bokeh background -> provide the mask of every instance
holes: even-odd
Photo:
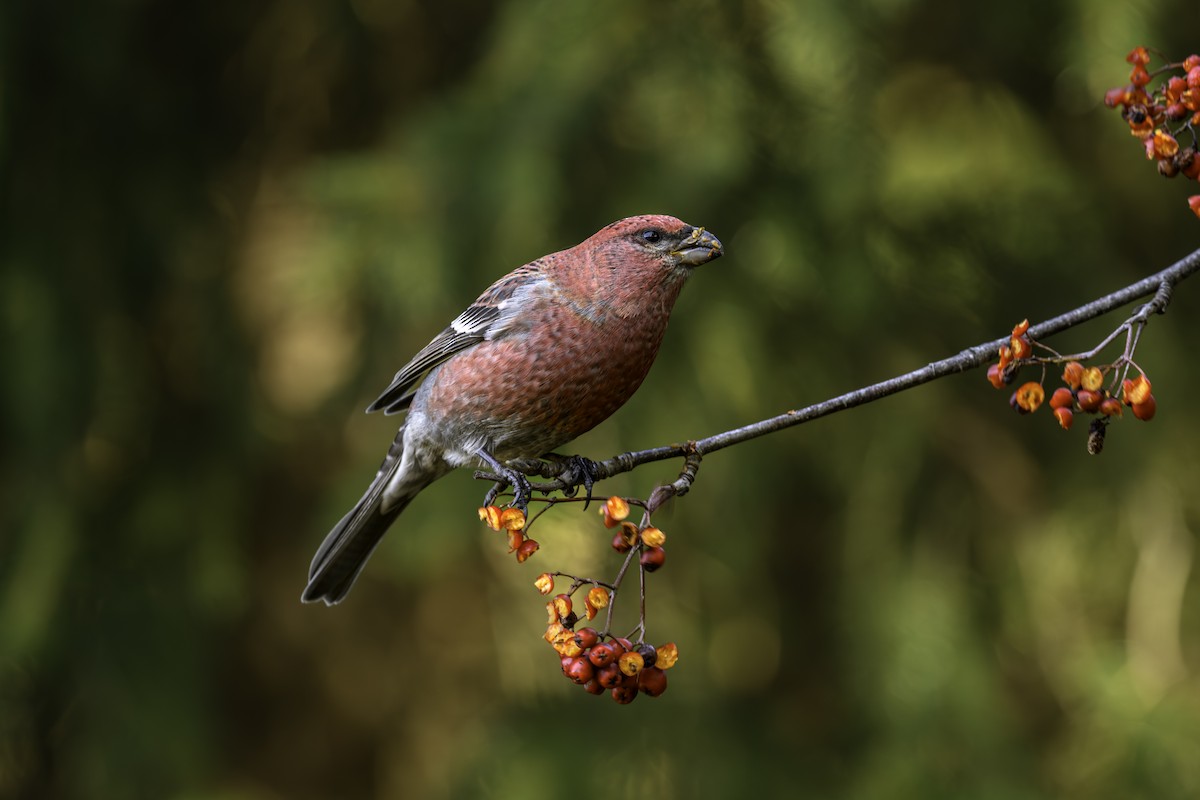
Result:
[[[570,449],[597,458],[717,432],[875,382],[1004,334],[1018,319],[1043,319],[1173,263],[1200,244],[1184,181],[1161,180],[1101,93],[1126,79],[1125,52],[1144,43],[1179,58],[1200,48],[1193,0],[723,2],[338,0],[47,2],[11,0],[0,5],[0,364],[0,796],[7,798],[523,798],[540,796],[914,798],[1171,798],[1200,796],[1200,608],[1195,564],[1200,512],[1200,427],[1195,347],[1200,338],[1200,282],[1180,285],[1168,315],[1153,320],[1137,353],[1160,398],[1157,420],[1115,424],[1102,457],[1086,455],[1084,425],[1064,434],[1046,413],[1019,419],[977,372],[712,455],[691,494],[655,518],[668,534],[669,565],[649,581],[650,640],[678,642],[682,656],[666,696],[622,707],[567,684],[541,636],[545,611],[530,583],[542,569],[615,572],[597,516],[562,507],[539,521],[542,551],[519,567],[474,516],[485,487],[458,473],[424,493],[381,547],[347,603],[332,610],[298,603],[312,551],[373,475],[397,421],[360,414],[400,365],[499,274],[632,213],[668,212],[718,233],[729,255],[699,271],[681,298],[659,362],[633,402]],[[601,486],[641,497],[679,468],[663,462]],[[1099,341],[1117,315],[1054,339],[1064,352]]]

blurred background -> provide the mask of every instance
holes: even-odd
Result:
[[[1183,201],[1196,187],[1159,178],[1102,92],[1127,80],[1126,52],[1142,43],[1179,59],[1200,48],[1191,0],[964,3],[936,0],[634,2],[309,0],[57,3],[11,0],[0,6],[0,364],[0,798],[518,798],[611,791],[627,797],[1014,798],[1170,798],[1200,795],[1200,614],[1195,547],[1200,518],[1200,432],[1194,350],[1200,330],[1200,278],[1179,286],[1167,316],[1153,319],[1136,354],[1160,401],[1154,422],[1119,421],[1099,458],[1085,453],[1086,425],[1063,433],[1046,411],[1021,419],[977,371],[709,456],[692,493],[655,518],[668,535],[668,565],[649,580],[649,640],[677,642],[682,655],[665,696],[622,707],[569,685],[541,636],[546,618],[532,579],[550,568],[610,576],[618,568],[597,515],[562,506],[539,520],[541,552],[520,566],[474,513],[486,488],[463,470],[425,492],[384,542],[346,603],[333,609],[299,604],[312,552],[373,476],[398,420],[361,414],[399,367],[498,275],[632,213],[667,212],[720,235],[729,255],[700,269],[681,297],[659,362],[631,404],[568,449],[596,458],[715,433],[890,377],[1078,305],[1173,263],[1200,245],[1200,226]],[[680,466],[661,462],[603,484],[598,492],[646,496]],[[1128,309],[1052,340],[1064,352],[1099,342]]]

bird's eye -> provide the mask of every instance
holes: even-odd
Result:
[[[663,235],[658,230],[652,229],[647,229],[642,231],[640,235],[643,240],[649,243],[656,243],[660,241]]]

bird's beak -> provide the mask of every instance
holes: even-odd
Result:
[[[671,255],[679,259],[681,263],[691,266],[696,266],[717,258],[723,254],[723,246],[719,239],[699,226],[682,242],[677,250],[671,252]]]

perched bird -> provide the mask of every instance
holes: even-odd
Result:
[[[407,412],[407,416],[367,492],[327,536],[314,557],[302,601],[336,604],[345,597],[387,528],[422,489],[457,467],[487,464],[513,484],[518,506],[528,502],[528,483],[521,474],[503,464],[512,459],[541,457],[589,430],[620,408],[641,384],[655,358],[677,296],[694,267],[721,256],[723,247],[715,235],[670,216],[646,214],[614,222],[573,248],[539,258],[500,278],[397,373],[389,386],[367,411]]]

